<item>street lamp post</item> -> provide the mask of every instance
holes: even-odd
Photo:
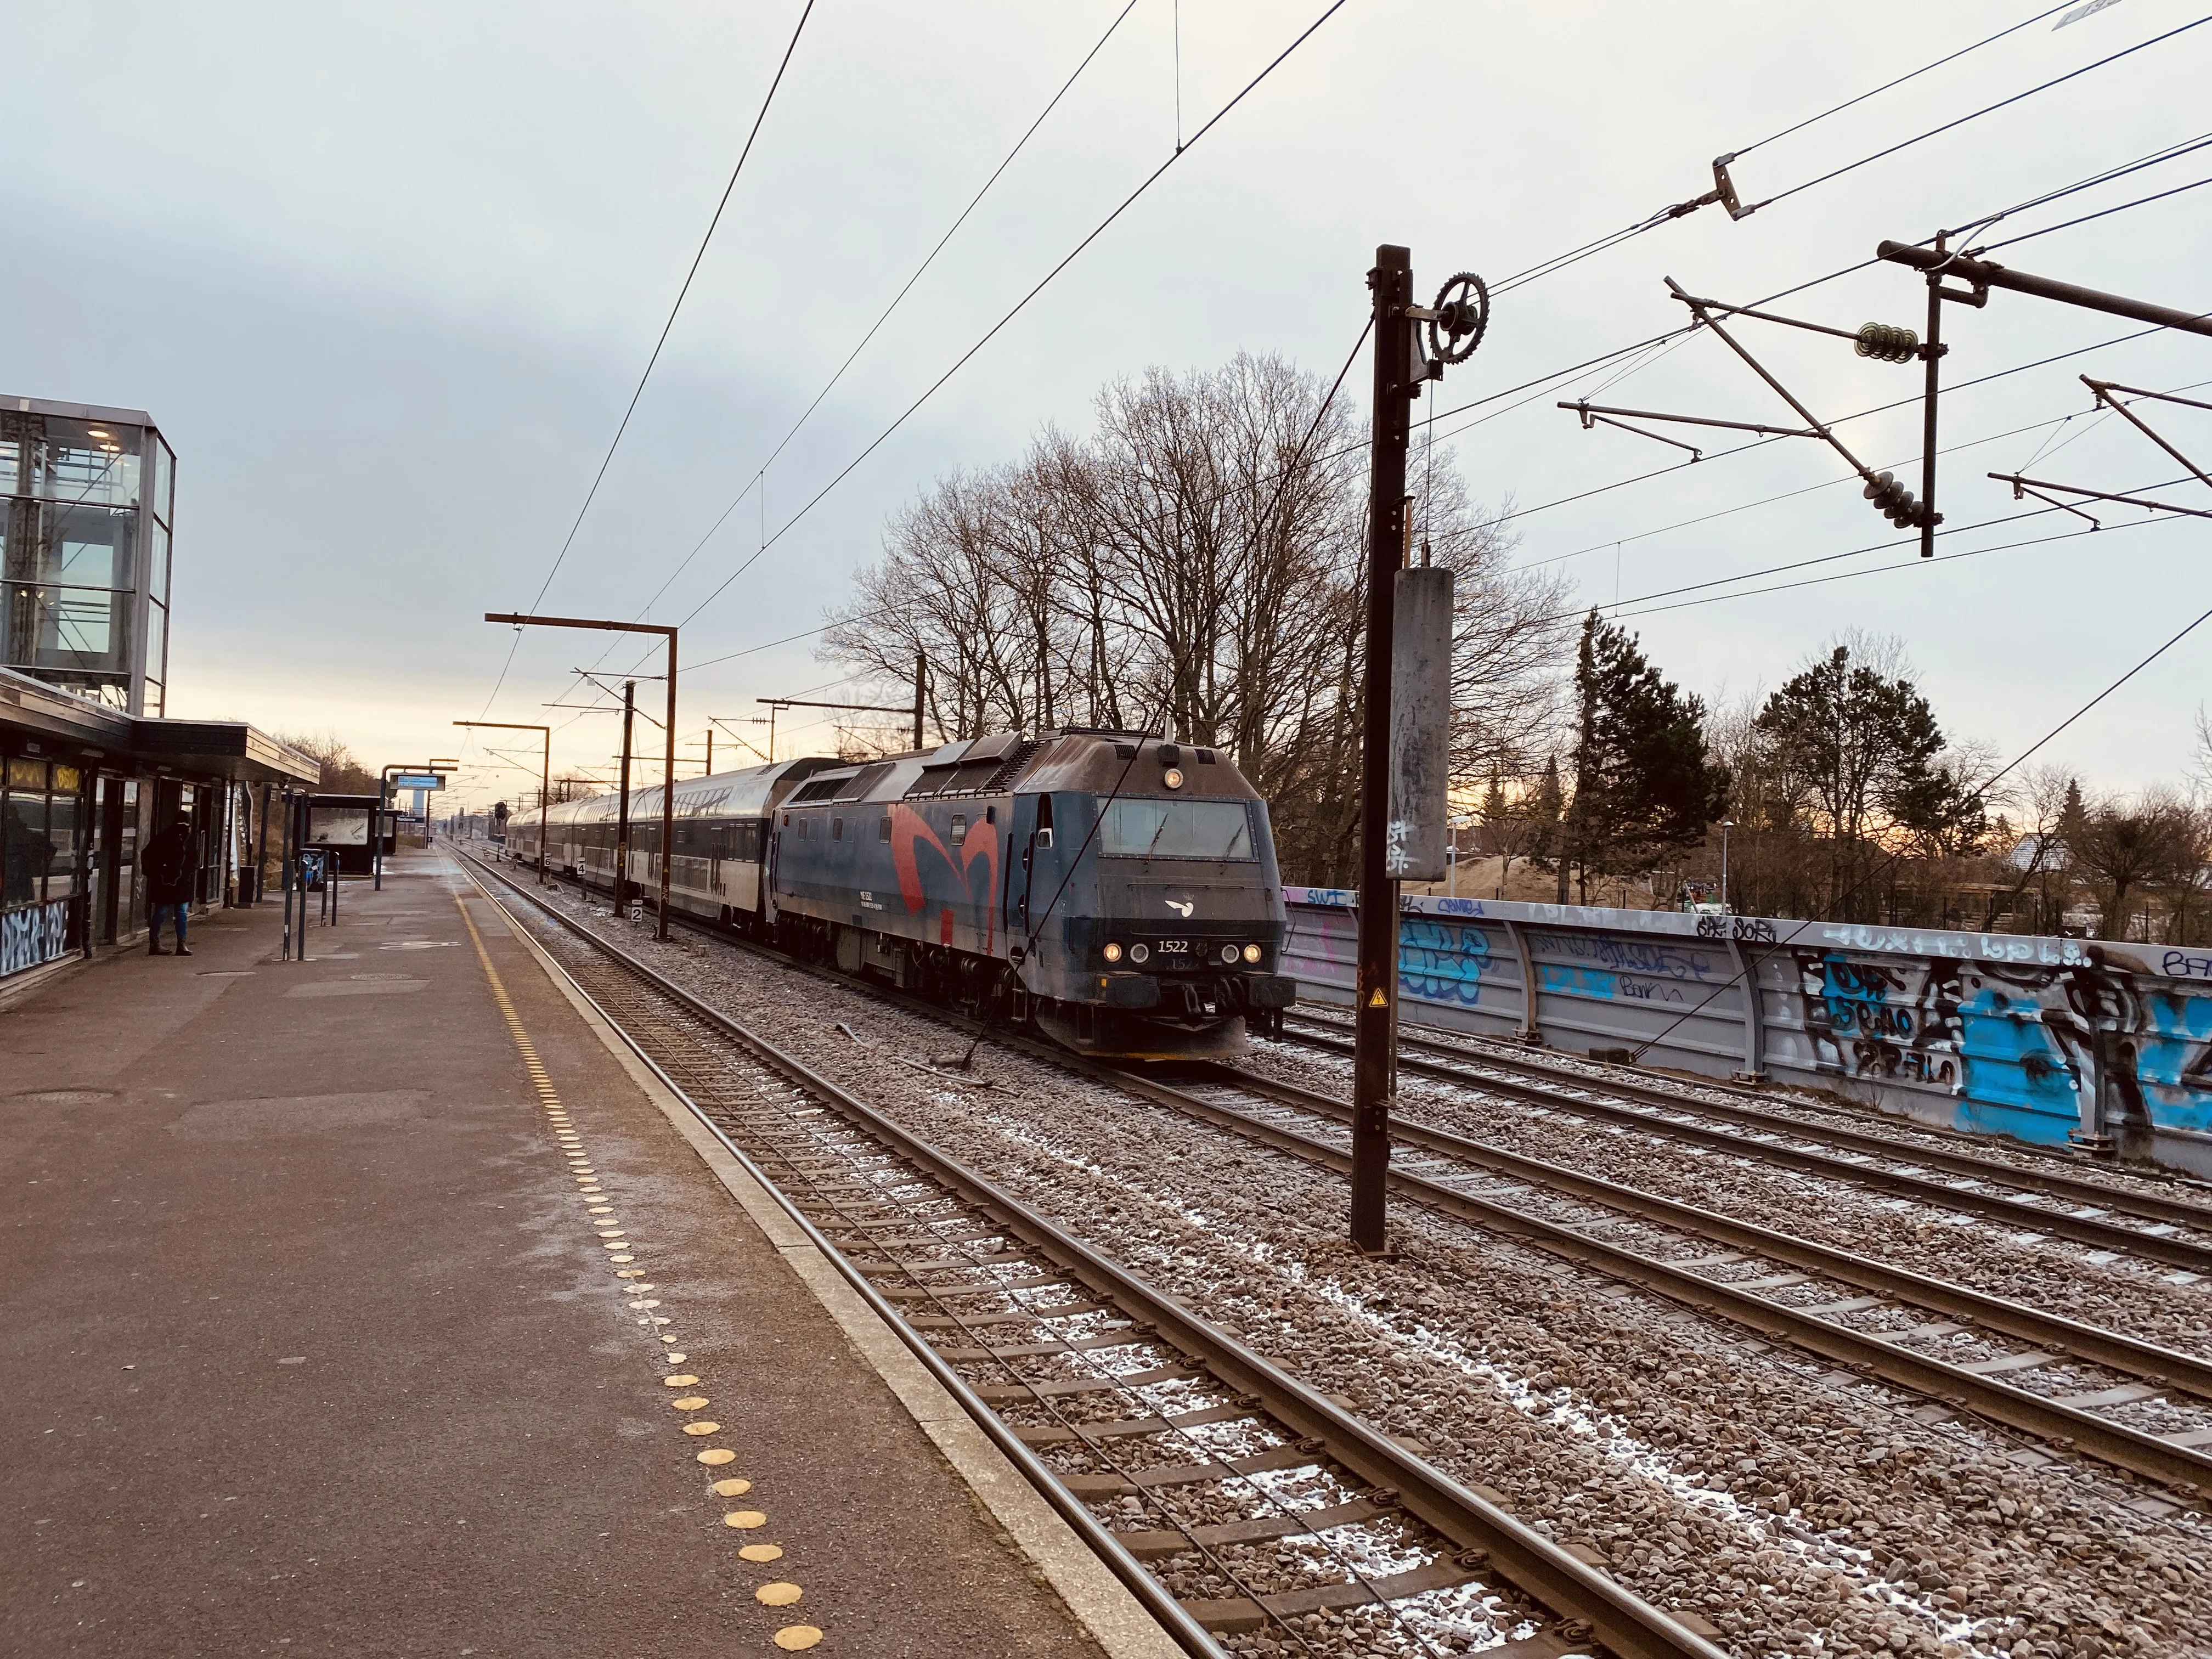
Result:
[[[484,720],[454,720],[459,726],[534,730],[540,732],[544,739],[544,750],[541,772],[540,833],[538,846],[538,873],[540,885],[546,884],[547,809],[550,794],[550,726],[528,723],[494,722]]]
[[[545,626],[657,635],[665,639],[667,653],[665,744],[658,898],[659,912],[657,939],[665,941],[669,938],[673,834],[673,785],[675,781],[678,631],[676,626],[615,621],[532,616],[513,613],[486,613],[485,621],[521,626]]]
[[[1723,915],[1729,914],[1728,886],[1729,883],[1729,833],[1735,825],[1732,817],[1724,817],[1720,823],[1723,837],[1720,879],[1720,901]]]

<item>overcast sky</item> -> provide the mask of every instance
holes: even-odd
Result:
[[[179,452],[173,711],[340,733],[371,765],[453,752],[454,717],[540,720],[582,665],[638,663],[590,635],[525,637],[478,618],[532,602],[570,528],[754,118],[799,4],[236,5],[27,9],[0,66],[6,393],[149,409]],[[1174,0],[1137,0],[1083,76],[772,470],[699,547],[916,263],[1121,10],[1121,0],[922,7],[819,0],[639,410],[541,608],[631,617],[696,548],[652,613],[686,625],[686,673],[683,727],[753,714],[761,695],[833,695],[806,640],[897,506],[947,468],[1006,459],[1042,422],[1080,430],[1097,387],[1114,376],[1274,351],[1332,375],[1361,327],[1374,245],[1410,245],[1423,292],[1459,268],[1504,277],[1707,189],[1711,161],[2033,14],[2032,4],[1484,5],[1351,0],[968,365],[803,518],[792,517],[1176,148],[1178,58]],[[1867,569],[1844,580],[1668,610],[1639,597],[1885,543],[1889,532],[1824,447],[1784,440],[1565,502],[1687,456],[1554,409],[1561,397],[1786,425],[1789,410],[1708,334],[1633,365],[1439,422],[1478,498],[1516,502],[1521,562],[1562,561],[1589,602],[1620,606],[1668,673],[1710,698],[1771,688],[1842,627],[1900,635],[1948,732],[2016,752],[2212,603],[2207,523],[2099,508],[2106,531],[2054,511],[1949,537],[1933,566],[1891,547],[1742,587]],[[1711,207],[1498,298],[1488,341],[1438,392],[1446,410],[1678,325],[1663,281],[1746,303],[2203,134],[2211,23],[1735,221]],[[2123,320],[2005,293],[1946,318],[1954,381],[2078,352],[1945,399],[1945,514],[1959,527],[2033,510],[1984,474],[2016,471],[2117,492],[2165,484],[2182,470],[2115,419],[2091,422],[2081,374],[2166,389],[2212,381],[2212,339],[2138,331]],[[2195,18],[2176,0],[2124,0],[2059,30],[2053,17],[1741,158],[1735,179],[1757,201]],[[2018,268],[2190,308],[2212,308],[2212,185],[2006,249]],[[2112,788],[2179,775],[2212,649],[2208,624],[2045,751]],[[1327,5],[1181,0],[1180,122],[1190,135]],[[1747,322],[1743,336],[1824,419],[1911,397],[1919,370],[1859,361],[1844,343]],[[1779,305],[1828,325],[1922,321],[1919,279],[1886,264],[1821,284]],[[2212,149],[2021,214],[1978,239],[1995,242],[2206,177]],[[1917,404],[1838,428],[1877,466],[1917,453]],[[563,714],[556,762],[602,760],[615,722]],[[2212,414],[2169,409],[2154,420],[2201,460],[2212,456]],[[1673,430],[1718,452],[1735,436]]]

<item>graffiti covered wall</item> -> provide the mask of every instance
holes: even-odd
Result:
[[[1755,1075],[1830,1089],[1931,1122],[2051,1145],[2081,1142],[2212,1175],[2212,956],[2102,942],[1449,898],[1407,898],[1401,915],[1401,988],[1404,1018],[1493,1036],[1528,1037],[1570,1051],[1631,1048],[1646,1063],[1720,1076]],[[1288,966],[1308,1000],[1348,1001],[1356,954],[1352,893],[1290,887]]]

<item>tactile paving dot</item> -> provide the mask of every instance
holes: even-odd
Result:
[[[755,1529],[765,1525],[768,1518],[764,1512],[749,1510],[734,1511],[726,1514],[724,1522],[726,1527],[740,1529]]]
[[[823,1632],[819,1628],[810,1626],[793,1626],[779,1630],[772,1638],[779,1648],[787,1650],[803,1650],[817,1645],[823,1638]]]
[[[735,1452],[726,1449],[716,1448],[708,1449],[697,1455],[697,1462],[712,1468],[725,1465],[735,1460]]]
[[[768,1563],[781,1559],[785,1553],[781,1546],[771,1544],[751,1544],[741,1547],[738,1553],[741,1559],[751,1563]]]
[[[755,1593],[756,1600],[766,1606],[782,1607],[796,1603],[802,1598],[803,1591],[797,1584],[786,1582],[773,1582],[759,1587]]]

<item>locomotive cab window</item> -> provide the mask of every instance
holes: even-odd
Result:
[[[954,815],[951,820],[950,830],[950,840],[952,846],[958,847],[963,843],[967,831],[967,817],[963,815]]]
[[[891,839],[891,820],[889,816],[879,817],[878,826],[878,841],[887,842]]]
[[[1255,858],[1249,813],[1244,802],[1122,799],[1109,802],[1101,819],[1100,848],[1105,856],[1248,860]]]

